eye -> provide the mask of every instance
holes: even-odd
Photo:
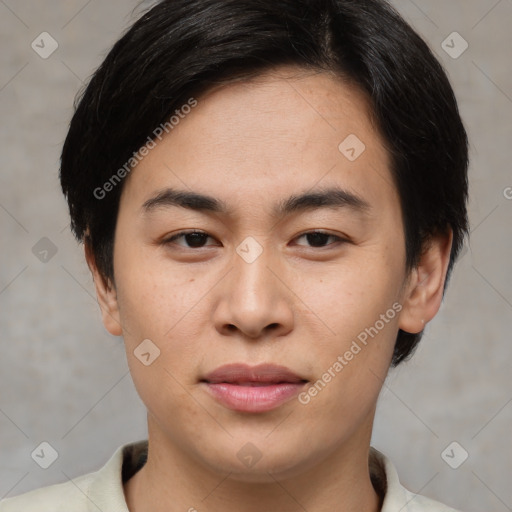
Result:
[[[191,249],[205,247],[209,246],[206,243],[209,238],[215,240],[211,236],[204,232],[200,231],[182,231],[162,241],[162,245],[168,245],[172,244]],[[181,241],[184,243],[177,243],[177,241]],[[215,245],[214,243],[209,245]]]
[[[326,247],[334,244],[338,242],[345,242],[347,241],[338,236],[320,231],[310,231],[312,232],[305,233],[297,237],[296,240],[305,239],[310,246],[317,248]],[[304,245],[299,243],[298,245]]]
[[[217,245],[217,243],[212,243],[208,244],[208,239],[215,241],[215,239],[203,231],[192,230],[180,232],[162,241],[162,245],[175,245],[189,249],[197,249]],[[308,246],[314,248],[318,248],[327,247],[334,244],[348,241],[338,236],[321,231],[310,231],[299,236],[294,240],[305,240],[307,244],[299,243],[296,244],[300,246]]]

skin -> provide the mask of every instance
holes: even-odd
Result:
[[[368,469],[369,446],[377,399],[390,364],[397,329],[419,333],[440,308],[452,237],[450,232],[432,239],[416,268],[405,273],[405,244],[399,197],[390,173],[389,158],[382,138],[370,120],[368,101],[359,90],[326,73],[312,73],[284,67],[251,80],[220,86],[198,99],[198,104],[144,159],[127,178],[122,193],[115,236],[113,282],[98,274],[91,251],[86,247],[86,258],[93,274],[105,326],[110,333],[124,338],[129,366],[136,388],[148,411],[149,452],[147,464],[124,487],[130,512],[182,510],[216,511],[380,511],[381,499],[372,487]],[[352,344],[358,334],[374,324],[396,302],[402,309],[306,406],[295,398],[267,413],[241,413],[223,407],[206,392],[199,379],[221,365],[232,362],[281,364],[314,384]],[[348,190],[370,204],[365,213],[346,207],[319,207],[278,217],[273,214],[274,205],[292,195],[334,186]],[[228,213],[214,213],[167,205],[145,212],[142,205],[167,187],[204,194],[226,202]],[[353,163],[339,151],[338,146],[350,134],[356,134],[367,148]],[[133,354],[143,339],[151,339],[161,354],[150,366],[144,366]],[[250,264],[235,251],[246,237],[254,237],[264,252]],[[185,238],[163,243],[183,229],[207,232],[200,247],[189,247]],[[263,455],[255,465],[246,468],[236,454],[249,441]],[[335,236],[316,244],[303,233],[319,230]]]

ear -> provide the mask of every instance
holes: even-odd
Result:
[[[399,328],[408,333],[418,333],[422,331],[427,323],[436,315],[441,305],[453,238],[453,233],[450,228],[448,232],[432,236],[424,248],[418,264],[411,272],[406,287],[406,291],[402,301],[403,308],[400,314]]]
[[[85,257],[93,278],[95,285],[97,298],[100,308],[104,325],[108,332],[115,336],[121,336],[122,333],[116,289],[112,281],[101,274],[97,267],[94,255],[89,243],[85,241],[84,246]]]

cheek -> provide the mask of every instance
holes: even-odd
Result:
[[[324,341],[330,346],[333,337],[345,340],[356,337],[364,328],[372,326],[392,305],[399,297],[397,292],[402,278],[396,263],[386,265],[384,257],[371,256],[367,258],[362,257],[352,260],[348,259],[335,267],[321,274],[312,272],[306,277],[302,276],[294,278],[296,292],[303,302],[300,306],[301,314],[298,318],[316,318],[324,329]],[[391,323],[395,316],[390,314],[386,326]]]
[[[303,398],[305,402],[320,414],[321,410],[335,422],[343,421],[343,414],[365,414],[376,400],[388,370],[398,330],[398,314],[401,309],[397,292],[400,273],[396,262],[394,268],[384,263],[385,259],[381,257],[358,261],[358,265],[346,265],[328,278],[324,277],[301,282],[301,296],[308,297],[308,305],[315,315],[302,316],[310,340],[307,347],[309,369],[319,382],[315,390]]]
[[[215,284],[216,276],[197,277],[197,270],[170,268],[170,264],[153,262],[149,258],[127,257],[123,254],[123,261],[119,261],[119,272],[115,274],[118,281],[118,301],[127,357],[135,384],[144,401],[155,401],[153,395],[160,396],[162,383],[175,383],[174,377],[185,386],[194,384],[197,377],[196,372],[205,354],[202,345],[206,330],[211,328],[211,313],[208,308],[208,293]],[[149,367],[145,367],[136,356],[137,347],[148,338],[157,348],[158,357]],[[168,390],[173,400],[179,400],[179,389]]]
[[[177,327],[188,320],[189,316],[197,316],[195,311],[207,289],[209,283],[194,278],[191,272],[173,268],[167,268],[155,265],[130,265],[128,261],[118,267],[122,269],[119,273],[118,301],[121,319],[127,341],[134,337],[145,337],[157,340],[162,340],[173,334]]]
[[[397,314],[393,306],[393,297],[383,282],[380,287],[374,282],[365,282],[366,286],[350,291],[346,288],[348,281],[329,284],[328,290],[324,289],[316,305],[323,322],[317,323],[318,328],[309,330],[309,341],[305,350],[310,371],[314,378],[300,400],[309,433],[338,439],[340,435],[347,436],[371,415],[390,364],[397,332]]]
[[[183,361],[180,355],[180,366],[170,364],[165,355],[161,355],[151,366],[143,366],[136,358],[131,358],[130,371],[136,390],[153,421],[159,425],[159,429],[166,432],[170,438],[174,437],[178,442],[183,443],[183,431],[189,431],[188,437],[197,438],[202,437],[204,428],[209,428],[214,431],[218,426],[210,415],[206,414],[200,403],[194,399],[193,388],[185,383],[185,376],[179,373],[179,369],[189,367],[190,360]]]
[[[179,404],[179,414],[173,414],[174,420],[166,419],[171,423],[187,416],[198,414],[197,410],[190,404],[189,386],[195,385],[197,367],[203,357],[200,345],[205,324],[209,317],[200,298],[206,293],[193,279],[183,276],[179,278],[167,275],[155,269],[141,271],[127,271],[118,280],[123,283],[118,292],[118,299],[127,359],[131,375],[138,393],[151,414],[156,418],[172,404]],[[152,340],[149,349],[144,349],[144,353],[150,352],[150,357],[145,360],[139,349],[143,340]]]

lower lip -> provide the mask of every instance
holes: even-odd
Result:
[[[288,383],[270,384],[266,386],[247,386],[225,383],[204,383],[211,394],[221,403],[228,408],[238,411],[255,413],[269,411],[278,407],[297,395],[306,383],[299,382],[297,383]]]

